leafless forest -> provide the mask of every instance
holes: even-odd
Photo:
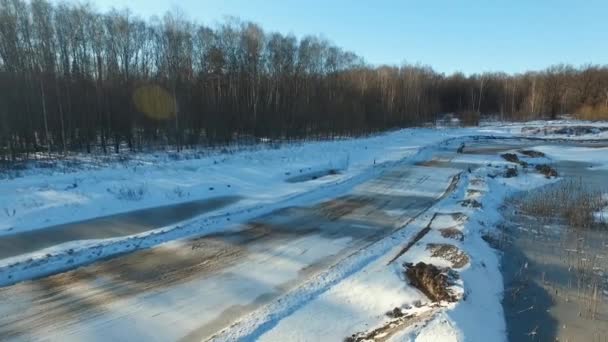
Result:
[[[170,146],[178,149],[201,145],[218,145],[260,138],[285,139],[304,139],[367,134],[392,128],[416,125],[432,121],[438,113],[455,112],[474,124],[481,114],[499,115],[503,120],[547,118],[562,113],[572,113],[588,119],[608,118],[608,67],[591,65],[579,67],[560,65],[541,71],[521,74],[489,73],[466,76],[462,74],[444,75],[427,66],[404,64],[400,66],[371,66],[364,59],[316,36],[299,37],[264,31],[258,24],[231,19],[213,27],[187,21],[175,11],[147,21],[126,10],[100,13],[85,5],[51,4],[44,0],[0,0],[0,162],[28,159],[36,153],[64,153],[70,151],[108,153]]]

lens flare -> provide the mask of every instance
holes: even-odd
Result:
[[[149,118],[157,120],[163,120],[173,118],[175,115],[175,104],[171,95],[163,88],[157,85],[146,85],[148,86],[143,86],[136,89],[133,95],[133,101],[137,109]]]

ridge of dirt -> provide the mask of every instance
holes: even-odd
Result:
[[[368,341],[381,342],[389,340],[395,333],[413,326],[416,327],[426,325],[435,315],[439,310],[439,306],[433,306],[430,310],[417,314],[404,314],[389,321],[379,327],[368,332],[362,332],[356,333],[344,339],[345,342],[359,342]]]
[[[538,158],[545,157],[545,154],[542,152],[534,150],[520,150],[519,152],[524,155],[533,158]]]
[[[432,224],[435,219],[439,213],[435,212],[426,227],[421,230],[408,242],[404,248],[387,263],[387,266],[393,262],[408,251],[414,245],[424,237],[431,229]],[[438,199],[438,201],[447,197],[451,193],[456,190],[459,181],[462,173],[453,176],[449,185],[444,192]],[[417,217],[417,216],[411,219],[410,222]],[[425,210],[420,213],[423,213],[427,210]],[[434,202],[431,206],[435,204]]]
[[[400,257],[408,251],[430,231],[433,220],[435,219],[438,214],[439,213],[434,213],[433,217],[431,219],[427,225],[426,227],[421,230],[403,247],[398,254],[393,257],[386,265],[390,264]]]

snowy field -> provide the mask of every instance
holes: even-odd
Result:
[[[134,235],[103,239],[74,240],[29,253],[0,260],[0,284],[5,285],[89,263],[97,259],[163,244],[180,244],[179,239],[221,231],[230,223],[243,222],[278,209],[298,205],[311,205],[347,193],[357,186],[374,179],[397,165],[444,160],[455,165],[479,165],[474,170],[463,170],[455,189],[422,215],[408,222],[408,229],[399,230],[342,260],[300,286],[244,316],[237,323],[214,336],[218,340],[342,340],[351,335],[352,340],[497,341],[505,339],[505,326],[501,303],[503,287],[498,254],[481,238],[491,234],[500,217],[498,210],[505,196],[556,181],[530,171],[513,178],[501,177],[507,163],[496,154],[484,153],[447,156],[446,151],[455,151],[461,144],[474,145],[477,137],[502,137],[517,143],[517,138],[547,139],[546,143],[536,141],[534,149],[545,154],[542,163],[560,160],[592,162],[595,169],[608,169],[608,147],[563,147],[552,142],[564,140],[595,140],[608,138],[608,125],[586,122],[555,121],[524,123],[488,123],[476,128],[406,129],[367,138],[296,144],[223,153],[187,151],[176,156],[172,153],[137,154],[125,161],[91,167],[84,156],[78,157],[87,167],[30,169],[6,176],[0,183],[0,239],[19,233],[49,230],[58,225],[142,209],[234,195],[240,199],[220,209]],[[450,288],[458,300],[454,302],[433,302],[406,281],[404,264],[420,262],[454,268],[459,275]],[[404,245],[423,229],[426,233],[400,256]],[[446,245],[455,247],[447,256],[439,256],[434,247]],[[407,195],[422,195],[429,190],[410,188]],[[467,259],[460,266],[451,257],[454,253]],[[294,256],[298,263],[289,267],[291,275],[303,261]],[[390,317],[385,314],[392,309],[399,314]],[[443,233],[450,230],[458,239]],[[482,203],[479,209],[470,203]],[[155,332],[150,320],[150,333]],[[397,188],[392,195],[400,195]]]

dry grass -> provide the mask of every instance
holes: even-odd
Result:
[[[555,219],[559,219],[563,220],[571,227],[576,229],[585,228],[591,228],[605,225],[605,222],[598,222],[595,214],[605,208],[608,204],[601,191],[591,189],[580,179],[576,180],[565,180],[554,185],[541,190],[532,192],[523,197],[520,204],[522,211],[526,214],[533,216],[550,220]]]
[[[577,110],[576,115],[578,119],[594,121],[603,120],[608,120],[608,107],[604,105],[595,106],[585,105]]]
[[[427,245],[426,249],[431,252],[431,257],[441,258],[446,260],[452,264],[452,268],[458,269],[463,267],[469,263],[469,259],[468,255],[457,247],[453,245],[449,244],[436,244],[432,243]]]

